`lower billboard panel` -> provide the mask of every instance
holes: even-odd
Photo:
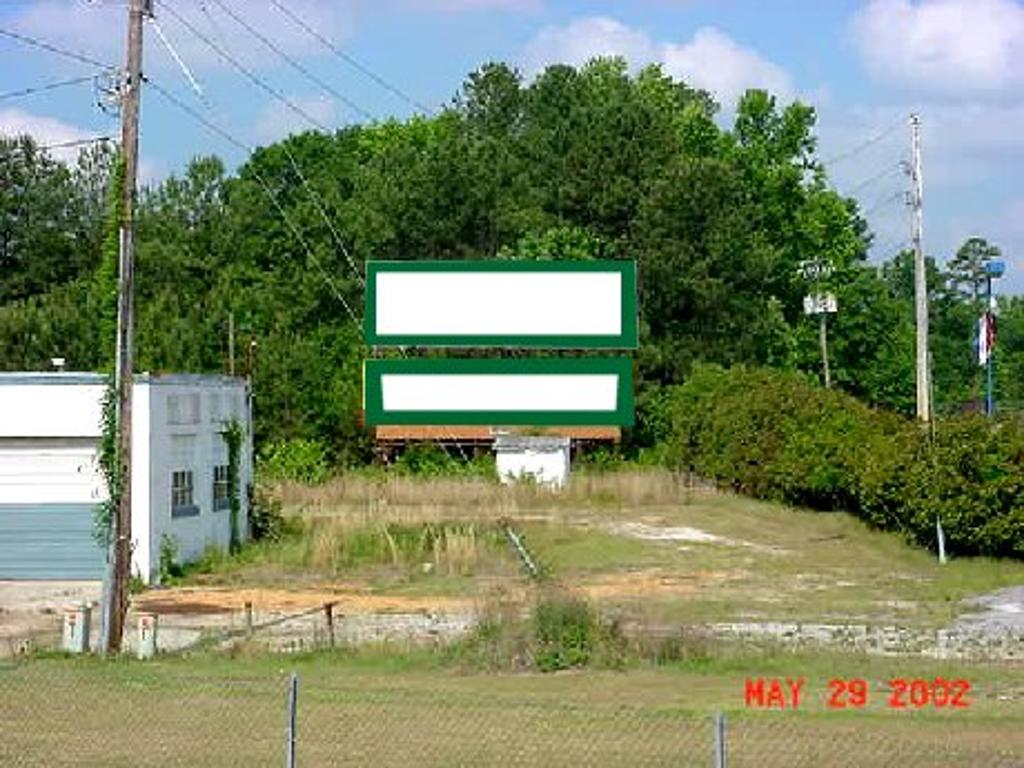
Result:
[[[630,426],[633,422],[632,365],[628,358],[550,358],[546,359],[443,359],[370,360],[365,363],[365,412],[368,425],[555,425]]]

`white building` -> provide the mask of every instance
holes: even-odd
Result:
[[[495,437],[494,444],[497,471],[501,481],[506,484],[528,478],[540,485],[562,488],[568,480],[570,469],[570,439],[566,437],[536,436],[528,436],[515,434],[500,434]]]
[[[102,579],[106,556],[93,537],[94,511],[106,494],[98,460],[104,378],[97,374],[63,373],[0,373],[0,579]],[[172,543],[179,562],[195,559],[208,547],[228,547],[231,533],[228,451],[223,435],[224,426],[236,420],[244,434],[239,462],[239,537],[246,538],[248,527],[248,489],[252,476],[252,434],[248,387],[245,380],[218,376],[140,374],[135,379],[132,418],[133,447],[132,504],[132,571],[148,583],[158,577],[161,542]]]

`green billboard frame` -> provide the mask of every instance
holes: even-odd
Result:
[[[473,425],[508,426],[632,426],[634,422],[633,374],[632,360],[625,357],[593,357],[589,358],[551,358],[531,359],[509,358],[469,359],[445,359],[427,358],[392,360],[364,360],[364,408],[366,424],[371,426],[402,425],[412,426],[441,424],[454,426]],[[616,411],[385,411],[383,405],[382,376],[403,375],[431,375],[487,374],[498,375],[537,374],[546,375],[613,374],[618,377]]]
[[[637,274],[635,262],[606,260],[594,261],[466,261],[367,261],[366,266],[364,332],[367,346],[484,347],[582,349],[636,349],[638,345]],[[447,335],[420,334],[406,335],[388,335],[379,333],[376,327],[377,275],[385,272],[450,272],[454,273],[489,272],[528,273],[575,272],[579,273],[616,272],[621,276],[621,312],[620,333],[616,335],[479,335],[469,334]]]

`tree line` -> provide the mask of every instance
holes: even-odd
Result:
[[[800,274],[801,261],[824,258],[835,270],[819,288],[836,293],[840,310],[829,322],[830,359],[835,385],[871,405],[910,415],[914,396],[913,262],[909,252],[892,253],[881,266],[867,262],[873,236],[856,202],[832,186],[816,149],[814,108],[800,103],[782,105],[764,91],[751,90],[739,100],[731,126],[721,127],[713,98],[651,66],[632,74],[620,59],[597,59],[581,67],[552,65],[530,82],[506,64],[487,64],[469,76],[449,105],[434,115],[347,127],[334,133],[306,132],[257,150],[232,174],[216,156],[196,157],[184,171],[142,191],[137,221],[137,368],[150,371],[224,372],[230,316],[236,331],[240,371],[251,347],[260,441],[300,438],[322,441],[337,462],[365,460],[369,443],[360,424],[362,341],[362,265],[368,259],[634,259],[638,262],[642,344],[638,354],[640,423],[631,440],[651,440],[644,415],[666,385],[682,383],[698,364],[766,366],[819,380],[821,368],[816,321],[803,315],[803,296],[815,289]],[[93,146],[70,165],[55,161],[29,138],[0,139],[0,370],[42,370],[58,355],[73,369],[100,370],[110,355],[101,267],[105,233],[104,210],[117,156],[115,147]],[[936,410],[947,413],[978,407],[984,382],[970,347],[974,323],[984,306],[983,269],[999,249],[976,237],[955,253],[928,259]],[[997,396],[1008,408],[1024,405],[1024,299],[1000,300]]]

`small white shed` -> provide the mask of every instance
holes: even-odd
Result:
[[[98,579],[104,577],[106,555],[93,538],[93,512],[106,495],[98,460],[104,378],[98,374],[84,373],[0,373],[0,579]],[[173,541],[180,562],[195,559],[209,546],[228,547],[231,535],[228,451],[223,432],[226,424],[237,421],[244,433],[239,464],[239,536],[246,538],[248,526],[248,489],[252,476],[252,440],[250,392],[244,379],[201,375],[137,375],[135,379],[132,419],[133,443],[132,509],[132,571],[148,583],[158,575],[161,541]]]
[[[528,477],[539,484],[559,488],[563,487],[568,480],[570,468],[570,439],[565,437],[531,436],[514,434],[500,434],[495,437],[493,446],[496,456],[497,471],[502,482],[509,483]]]

